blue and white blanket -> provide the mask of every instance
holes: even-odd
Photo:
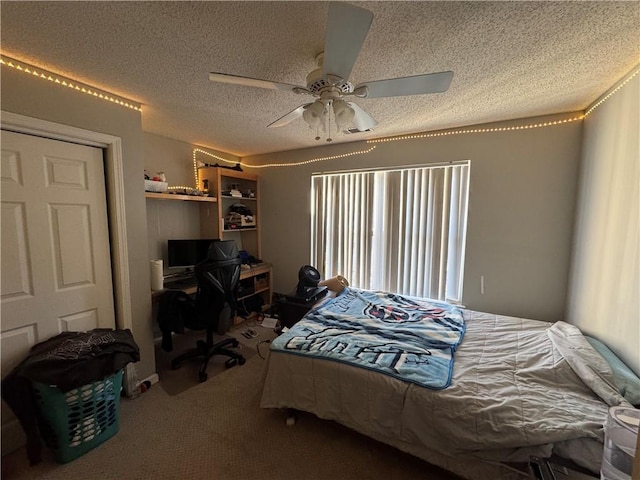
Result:
[[[323,358],[373,370],[432,389],[442,389],[449,386],[453,367],[454,353],[464,334],[465,326],[461,309],[451,305],[403,295],[346,288],[340,294],[312,310],[292,328],[275,339],[271,346],[271,350]]]

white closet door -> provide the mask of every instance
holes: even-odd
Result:
[[[99,327],[115,328],[114,306],[102,149],[10,132],[2,130],[1,181],[1,321],[0,347],[3,377],[26,356],[30,347],[63,331],[84,331]],[[24,441],[17,421],[3,401],[2,408],[2,453],[14,449]]]

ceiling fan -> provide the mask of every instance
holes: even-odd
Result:
[[[341,2],[330,2],[325,38],[324,51],[316,56],[318,68],[308,74],[306,87],[247,77],[214,72],[208,74],[211,81],[287,91],[313,96],[318,99],[302,105],[268,125],[268,127],[280,127],[286,125],[302,116],[306,123],[317,132],[325,132],[332,115],[337,128],[344,129],[350,126],[355,128],[350,132],[361,132],[373,129],[379,123],[354,102],[344,100],[345,97],[376,98],[445,92],[449,87],[454,73],[450,71],[366,82],[355,86],[348,80],[373,20],[373,13],[363,8]],[[330,132],[327,141],[331,141]],[[316,140],[321,138],[317,133]]]

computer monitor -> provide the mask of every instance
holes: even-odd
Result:
[[[199,263],[207,258],[208,249],[211,243],[220,239],[170,239],[168,242],[168,268],[180,268],[187,269],[192,268]]]

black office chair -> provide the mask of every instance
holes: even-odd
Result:
[[[203,361],[199,369],[199,382],[205,382],[208,377],[206,371],[210,359],[215,355],[224,355],[230,357],[225,363],[225,367],[229,368],[237,364],[241,365],[245,364],[245,358],[240,354],[227,348],[237,348],[239,344],[238,340],[234,338],[227,338],[217,343],[213,343],[213,334],[217,327],[220,315],[226,303],[230,306],[232,319],[235,314],[236,294],[241,268],[241,262],[235,242],[231,240],[213,242],[208,249],[207,259],[195,266],[195,270],[198,286],[195,302],[195,314],[197,318],[197,324],[206,328],[206,341],[199,340],[196,347],[180,355],[172,360],[172,369],[178,369],[183,360],[202,357]]]

